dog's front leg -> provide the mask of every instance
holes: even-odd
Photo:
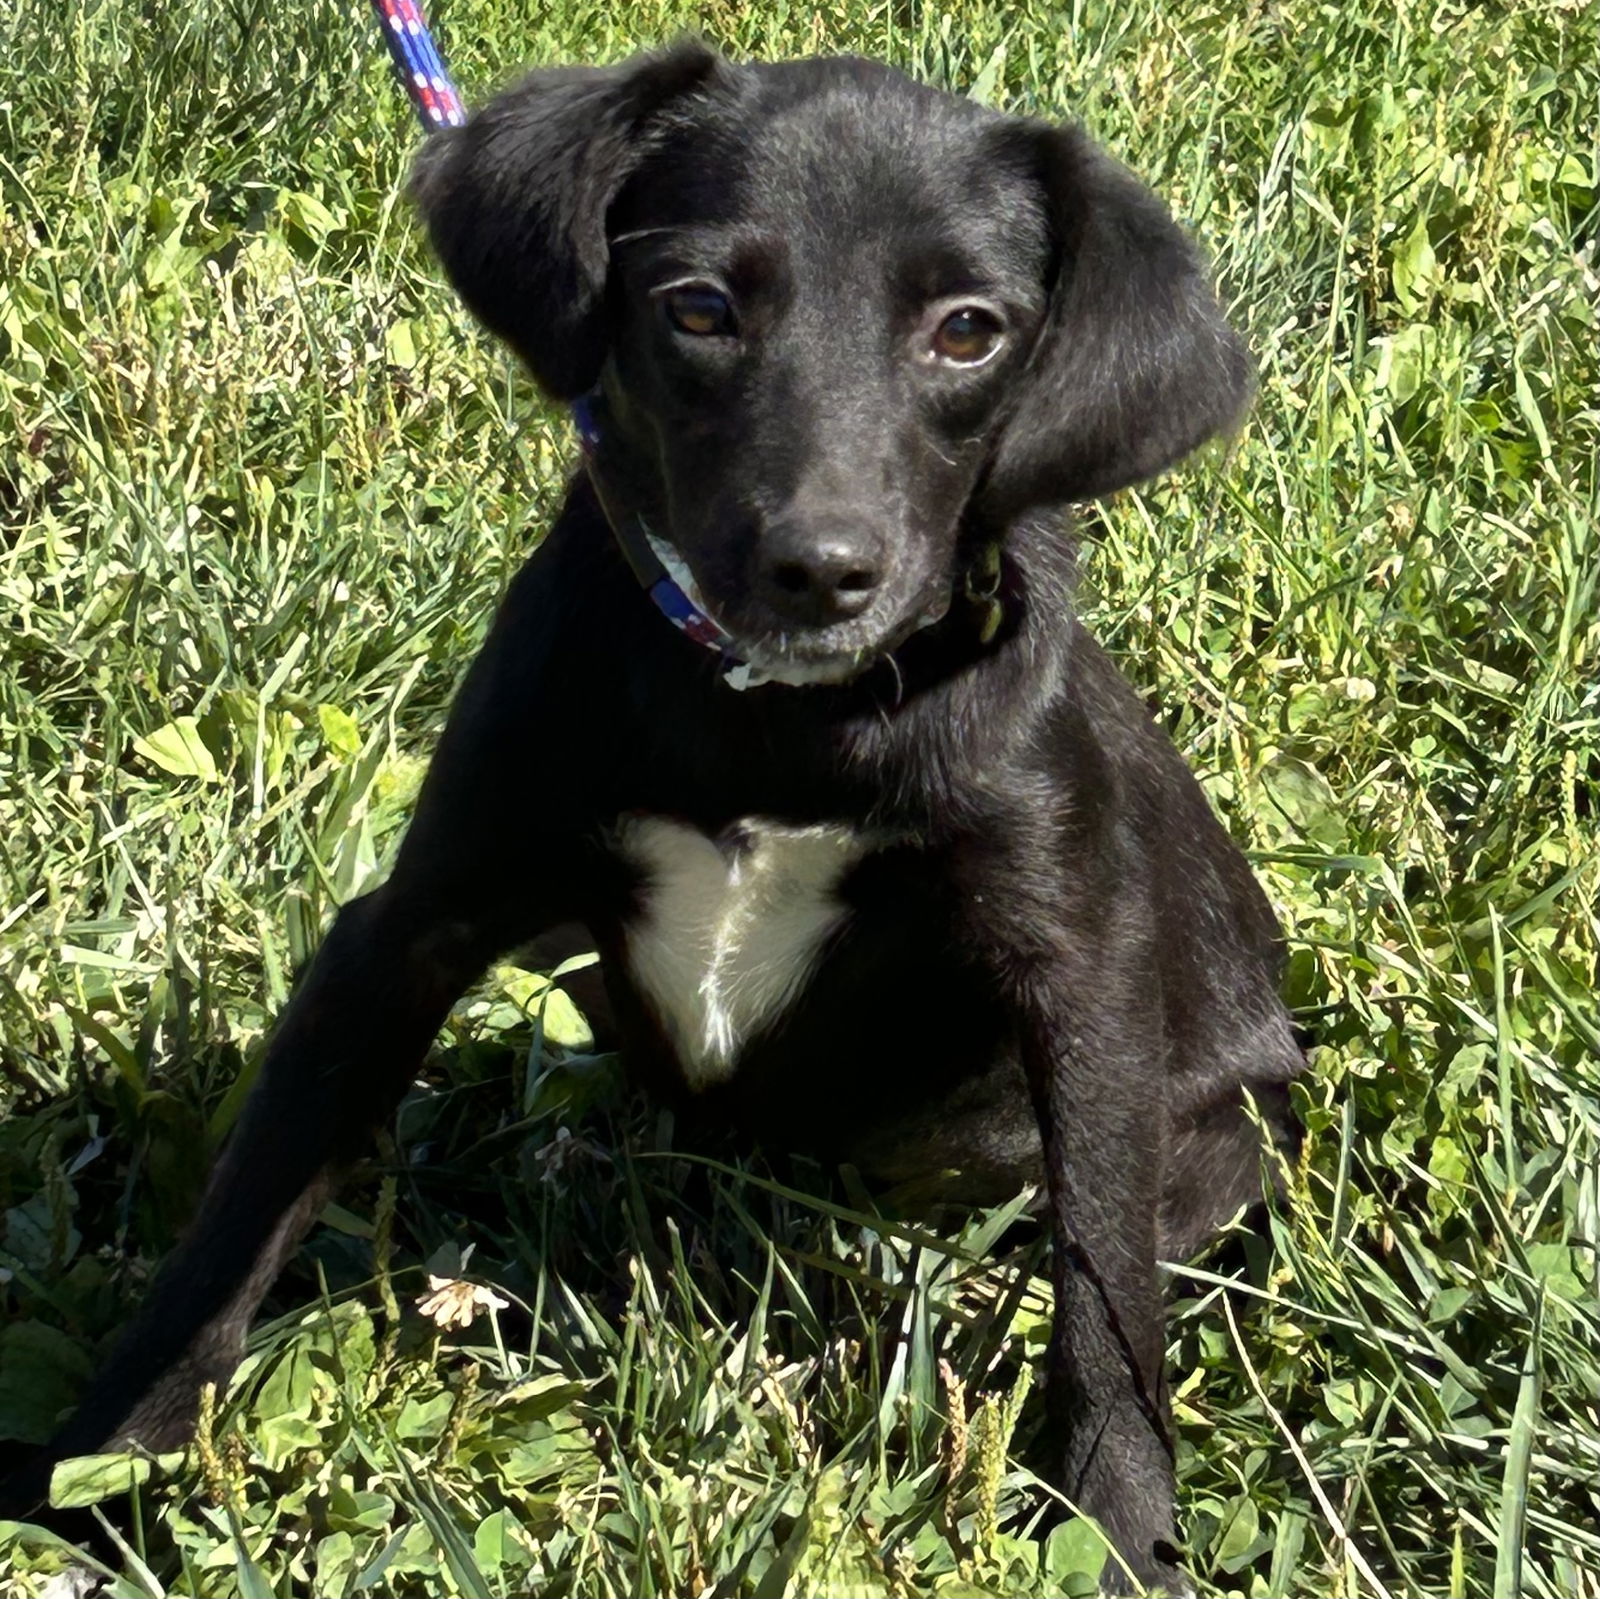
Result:
[[[210,1179],[190,1232],[164,1264],[135,1320],[53,1451],[66,1456],[124,1435],[156,1450],[187,1438],[200,1384],[229,1378],[261,1298],[313,1222],[341,1170],[362,1154],[373,1127],[390,1115],[452,1003],[494,952],[471,926],[438,919],[430,905],[411,902],[401,881],[342,908],[279,1024],[244,1112]]]
[[[470,927],[441,922],[392,884],[342,910],[278,1027],[242,1116],[208,1183],[191,1230],[162,1267],[137,1314],[71,1420],[3,1491],[7,1506],[23,1513],[48,1491],[50,1469],[59,1460],[131,1440],[157,1451],[183,1443],[192,1428],[200,1386],[208,1381],[224,1383],[241,1356],[250,1320],[279,1270],[311,1226],[341,1169],[361,1153],[371,1129],[393,1110],[451,1003],[493,953]]]
[[[1172,1451],[1163,1383],[1164,1337],[1155,1256],[1165,1111],[1162,1100],[1160,1005],[1149,941],[1129,886],[1085,894],[1067,917],[1055,893],[1029,894],[1041,857],[1034,854],[1032,873],[1020,865],[982,874],[985,885],[968,899],[1008,1006],[1042,1137],[1052,1230],[1055,1315],[1047,1368],[1047,1393],[1061,1486],[1071,1500],[1100,1523],[1139,1582],[1155,1591],[1188,1592],[1174,1540]],[[1126,1591],[1127,1577],[1109,1563],[1104,1580],[1111,1591]]]
[[[496,954],[575,914],[572,890],[579,855],[570,808],[582,804],[577,783],[538,785],[528,730],[550,723],[545,618],[539,582],[525,573],[457,701],[389,883],[342,908],[278,1024],[240,1119],[214,1170],[190,1230],[161,1268],[136,1315],[75,1413],[54,1438],[0,1487],[0,1514],[26,1514],[45,1496],[55,1462],[130,1440],[156,1450],[187,1439],[204,1382],[225,1382],[240,1358],[251,1319],[279,1270],[314,1221],[341,1171],[357,1158],[410,1083],[450,1006]]]
[[[1164,1342],[1155,1253],[1162,1106],[1142,1072],[1127,1078],[1106,1069],[1117,1057],[1099,1052],[1093,998],[1075,1000],[1046,978],[1028,1004],[1021,1021],[1021,1051],[1042,1132],[1052,1226],[1055,1315],[1048,1361],[1048,1402],[1059,1437],[1065,1491],[1078,1506],[1099,1520],[1140,1582],[1159,1590],[1186,1591],[1174,1545],[1172,1452],[1163,1381]],[[1108,1587],[1121,1592],[1118,1576],[1107,1572]]]

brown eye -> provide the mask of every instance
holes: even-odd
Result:
[[[933,338],[933,354],[940,359],[957,365],[977,365],[988,359],[998,347],[1004,336],[1004,326],[994,314],[980,307],[970,306],[959,308],[946,317],[939,326]]]
[[[706,285],[683,285],[669,290],[661,297],[668,321],[680,332],[697,337],[728,336],[736,332],[732,307],[726,296],[719,291]]]

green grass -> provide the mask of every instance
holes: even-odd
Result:
[[[1270,1239],[1211,1262],[1172,1270],[1171,1347],[1185,1532],[1207,1593],[1600,1595],[1600,1029],[1594,1001],[1600,861],[1599,9],[1574,0],[1507,5],[1083,0],[1062,10],[975,0],[959,14],[841,0],[814,8],[437,0],[442,35],[463,84],[480,95],[526,62],[611,58],[688,26],[740,55],[859,49],[1016,110],[1078,117],[1161,188],[1204,236],[1262,362],[1262,398],[1236,451],[1094,511],[1087,607],[1249,848],[1291,932],[1290,999],[1322,1040],[1303,1097],[1310,1149]],[[358,0],[12,0],[0,28],[0,1440],[42,1437],[188,1212],[273,1014],[332,907],[382,873],[455,681],[561,488],[569,434],[452,304],[398,195],[415,130]],[[1082,1586],[1089,1544],[1072,1524],[1039,1542],[1026,1446],[1038,1407],[1012,1404],[1048,1317],[1037,1242],[987,1261],[1004,1214],[922,1232],[820,1174],[792,1192],[765,1169],[693,1166],[535,981],[502,972],[459,1008],[388,1142],[295,1262],[205,1448],[151,1468],[115,1593],[1027,1594]],[[497,1284],[513,1307],[442,1337],[415,1310],[424,1266]],[[28,1532],[0,1542],[0,1591],[36,1592],[65,1556]]]

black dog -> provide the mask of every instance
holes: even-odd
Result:
[[[953,1169],[980,1199],[1044,1179],[1054,1234],[1057,1311],[1048,1371],[1062,1489],[1103,1524],[1140,1580],[1179,1586],[1157,1255],[1184,1255],[1261,1189],[1250,1096],[1286,1150],[1296,1137],[1286,1089],[1302,1059],[1275,990],[1279,935],[1264,899],[1176,752],[1069,610],[1074,561],[1064,508],[1160,471],[1239,418],[1252,386],[1246,353],[1221,318],[1196,255],[1155,197],[1075,131],[997,114],[855,59],[735,67],[688,43],[611,69],[540,72],[425,149],[414,186],[437,249],[467,305],[521,355],[544,392],[581,405],[590,456],[557,524],[516,582],[460,695],[390,882],[342,910],[286,1015],[194,1226],[81,1408],[37,1465],[126,1436],[163,1446],[187,1432],[199,1383],[229,1374],[255,1307],[336,1180],[398,1100],[451,1004],[492,958],[559,922],[585,923],[599,946],[631,1060],[663,1095],[781,1146],[846,1159],[884,1180]]]

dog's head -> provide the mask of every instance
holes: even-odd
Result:
[[[469,308],[517,351],[547,394],[569,401],[600,388],[610,431],[602,465],[688,566],[709,607],[746,659],[791,682],[844,680],[946,610],[971,553],[1022,515],[1111,491],[1161,470],[1237,419],[1252,388],[1246,353],[1221,317],[1196,254],[1159,201],[1076,130],[998,114],[857,59],[735,67],[694,43],[609,68],[539,71],[426,148],[413,183],[437,250]]]

